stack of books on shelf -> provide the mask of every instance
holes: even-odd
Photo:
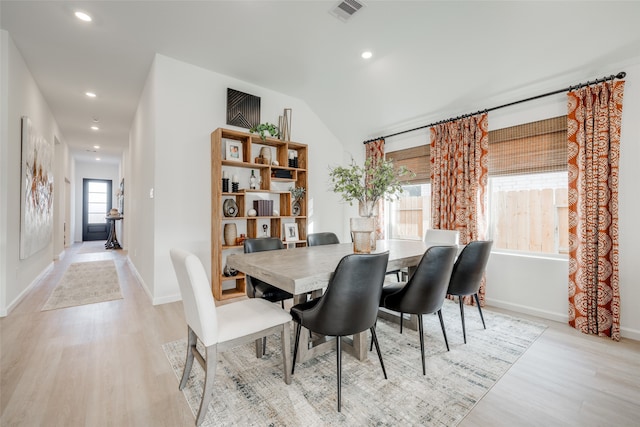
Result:
[[[257,216],[273,216],[273,200],[254,200],[253,203],[254,208],[257,212]]]

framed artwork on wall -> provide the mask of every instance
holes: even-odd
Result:
[[[20,259],[25,259],[48,245],[52,239],[53,229],[53,190],[54,184],[53,165],[54,147],[40,135],[33,125],[29,117],[23,115],[21,134],[22,153],[21,166],[21,192],[20,251]]]

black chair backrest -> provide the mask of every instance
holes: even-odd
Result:
[[[477,293],[479,289],[490,254],[493,241],[472,241],[465,246],[459,255],[454,265],[447,293],[451,295],[472,295]]]
[[[335,233],[329,232],[321,232],[317,233],[312,233],[307,236],[307,245],[310,246],[326,245],[331,244],[339,244],[340,242],[338,238]]]
[[[345,336],[361,332],[370,328],[375,324],[388,260],[389,252],[384,252],[377,254],[352,254],[344,256],[336,268],[324,294],[316,305],[305,313],[305,322],[307,327],[314,332],[331,336]]]
[[[409,313],[420,314],[434,313],[441,309],[446,295],[457,252],[457,246],[432,246],[427,249],[414,273],[406,285],[400,291],[385,297],[384,306],[398,311]]]
[[[284,244],[279,238],[271,237],[266,238],[260,238],[246,239],[244,242],[244,252],[249,253],[265,251],[281,249],[284,249]]]
[[[244,252],[249,253],[273,250],[278,250],[286,248],[280,238],[268,237],[266,238],[260,238],[246,239],[244,242]],[[250,276],[246,276],[246,283],[247,287],[246,291],[248,296],[252,298],[255,297],[255,288],[262,284],[272,286],[261,280]]]

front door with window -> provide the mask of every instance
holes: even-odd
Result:
[[[112,199],[111,194],[112,184],[112,180],[83,179],[83,241],[107,240],[109,232],[109,223],[105,218],[112,206]]]

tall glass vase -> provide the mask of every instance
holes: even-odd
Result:
[[[357,253],[370,253],[372,250],[372,235],[375,231],[375,218],[371,217],[356,217],[350,219],[350,227],[353,238],[354,252]]]

